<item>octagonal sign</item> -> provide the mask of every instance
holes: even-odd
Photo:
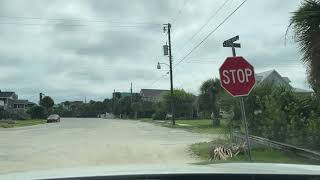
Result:
[[[253,66],[242,57],[238,56],[239,57],[228,57],[224,62],[219,69],[220,77],[220,82],[222,87],[233,96],[247,96],[253,88],[255,84],[255,77],[254,70]]]

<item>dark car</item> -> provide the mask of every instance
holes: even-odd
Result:
[[[56,122],[60,122],[60,116],[56,114],[52,114],[54,115],[50,115],[47,119],[47,123]]]

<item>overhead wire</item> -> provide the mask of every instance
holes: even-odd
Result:
[[[242,5],[248,0],[244,0],[241,4],[237,6],[237,8],[230,13],[223,21],[205,36],[199,43],[195,46],[182,58],[177,62],[179,63],[177,63],[172,67],[174,68],[184,61],[187,57],[191,54],[202,44],[217,30],[238,10],[242,7]]]
[[[9,22],[1,22],[0,20],[0,24],[9,25],[15,25],[32,26],[46,26],[51,25],[68,26],[84,27],[88,26],[93,27],[92,23],[91,25],[87,24],[75,24],[59,23],[25,23]],[[144,26],[130,25],[120,25],[114,26],[116,25],[112,25],[109,27],[118,27],[122,28],[121,27],[125,28],[136,27],[142,27]],[[104,27],[107,25],[94,25],[97,27]],[[160,28],[158,27],[152,27],[155,28]],[[150,25],[149,29],[151,27]]]
[[[186,47],[187,44],[191,42],[194,38],[195,37],[207,26],[212,19],[216,17],[216,16],[223,8],[230,0],[225,0],[221,6],[216,10],[212,12],[212,14],[200,28],[186,41],[187,42],[183,44],[185,45],[180,48],[181,49],[176,50],[180,52],[184,47]]]
[[[150,88],[151,87],[159,81],[166,76],[167,76],[168,72],[167,73],[161,76],[150,84]]]
[[[236,7],[229,15],[225,18],[211,31],[195,46],[182,58],[177,62],[179,63],[174,64],[173,69],[174,69],[181,63],[191,54],[202,44],[215,32],[216,32],[216,30],[224,24],[235,12],[240,9],[247,0],[244,0],[241,4]],[[165,76],[161,76],[156,82],[153,83],[155,83],[159,81],[160,79],[164,77]]]
[[[184,0],[183,5],[182,5],[174,19],[172,20],[172,24],[175,24],[175,26],[178,19],[182,13],[183,10],[189,0]]]
[[[2,15],[1,17],[0,15],[0,19],[8,19],[25,20],[38,20],[55,21],[74,21],[91,22],[109,23],[127,24],[143,24],[154,25],[158,25],[156,26],[163,25],[160,23],[142,22],[130,22],[118,21],[114,19],[109,20],[105,19],[101,20],[83,19],[61,18],[49,18],[37,17],[33,17],[15,16],[6,16]]]

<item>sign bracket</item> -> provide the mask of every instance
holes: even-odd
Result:
[[[248,129],[247,120],[246,116],[244,103],[243,98],[241,95],[240,100],[240,107],[242,115],[244,127],[245,128],[245,132],[247,148],[249,160],[252,161],[251,153],[251,149],[250,145]],[[241,48],[241,44],[239,43],[233,43],[238,40],[239,40],[239,35],[236,36],[231,38],[223,42],[223,47],[231,47],[232,49],[232,53],[233,57],[236,57],[236,53],[235,48]]]

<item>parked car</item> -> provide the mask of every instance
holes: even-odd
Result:
[[[56,114],[54,114],[50,115],[47,119],[47,123],[56,122],[60,122],[60,116]]]

